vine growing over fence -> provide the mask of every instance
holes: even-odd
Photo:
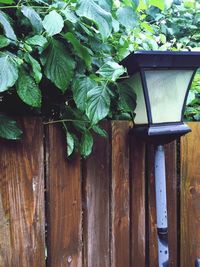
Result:
[[[129,119],[134,120],[134,109],[136,105],[136,98],[133,89],[128,81],[126,70],[119,64],[120,60],[134,50],[142,49],[150,50],[165,49],[190,49],[197,46],[198,33],[196,27],[199,22],[199,13],[191,15],[198,16],[198,22],[190,17],[191,10],[195,10],[195,1],[187,1],[183,4],[176,2],[160,0],[125,0],[121,1],[113,0],[65,0],[61,1],[35,0],[28,1],[0,0],[0,85],[1,111],[21,109],[26,111],[28,106],[32,112],[43,115],[48,123],[61,123],[65,132],[67,144],[67,155],[69,156],[75,151],[79,150],[82,156],[88,156],[92,150],[94,132],[106,137],[106,132],[98,125],[103,118],[118,119]],[[16,122],[3,113],[0,113],[0,137],[11,139],[17,139],[21,137],[22,133]],[[180,36],[180,29],[187,20],[191,19],[190,33],[186,39]],[[174,19],[181,19],[178,29],[174,27]],[[188,17],[182,14],[185,10],[189,11]],[[185,16],[185,21],[182,21],[181,15]],[[173,11],[177,16],[173,18]]]

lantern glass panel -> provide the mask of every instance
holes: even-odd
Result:
[[[145,74],[150,103],[152,116],[152,123],[180,122],[182,119],[182,109],[184,104],[185,96],[193,74],[193,70],[145,70]]]
[[[136,94],[137,98],[137,105],[135,111],[136,115],[134,120],[136,124],[147,124],[148,122],[147,112],[144,95],[143,90],[142,82],[141,78],[140,73],[137,73],[131,77],[131,81],[130,81],[133,86],[135,94]]]

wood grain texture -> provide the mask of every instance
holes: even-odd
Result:
[[[37,118],[23,118],[19,121],[24,132],[22,141],[0,141],[0,228],[0,267],[45,267],[45,256],[44,235],[45,231],[44,212],[44,187],[43,164],[43,127],[41,119]]]
[[[146,212],[145,203],[146,199],[145,194],[145,144],[139,140],[131,136],[131,145],[130,166],[130,170],[131,202],[130,201],[131,218],[131,266],[135,266],[146,267],[146,253],[145,249],[146,235],[146,224],[145,226],[146,218]]]
[[[129,206],[130,201],[129,188],[129,127],[129,123],[125,122],[113,122],[112,125],[112,200],[111,198],[112,206],[112,242],[111,246],[112,256],[111,267],[121,267],[123,266],[130,267],[130,229]]]
[[[85,267],[110,267],[110,183],[111,179],[110,168],[110,142],[109,138],[104,138],[97,136],[95,138],[93,153],[84,163],[83,170],[83,193],[84,201],[83,205],[84,209],[83,211],[84,221],[84,261]],[[102,127],[110,134],[110,122],[105,122]]]
[[[188,125],[192,128],[192,132],[181,138],[181,217],[180,222],[181,230],[181,267],[185,267],[194,266],[195,259],[200,257],[200,123],[191,123]]]
[[[47,177],[46,185],[47,189],[47,213],[48,233],[47,237],[48,247],[48,254],[47,267],[82,267],[82,225],[81,212],[82,214],[81,205],[81,186],[80,159],[78,155],[73,158],[74,159],[67,160],[66,156],[65,139],[64,135],[58,125],[51,125],[48,127],[47,140],[48,138],[47,147]]]

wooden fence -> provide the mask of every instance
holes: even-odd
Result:
[[[0,141],[0,267],[137,267],[157,267],[156,227],[155,214],[154,174],[153,166],[154,158],[153,148],[129,137],[129,122],[104,122],[104,128],[109,132],[109,138],[105,139],[95,136],[95,145],[93,153],[87,160],[81,160],[77,154],[72,160],[66,160],[64,137],[60,128],[56,125],[43,126],[41,118],[20,118],[20,122],[24,131],[23,140],[18,142]],[[180,144],[175,142],[166,146],[167,162],[167,184],[169,221],[170,267],[192,267],[196,258],[200,256],[200,123],[190,123],[193,132],[182,138]]]

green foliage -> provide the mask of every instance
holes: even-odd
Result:
[[[181,4],[170,4],[170,1],[158,0],[71,0],[67,1],[53,0],[40,1],[10,0],[0,0],[0,94],[3,103],[12,95],[18,98],[15,103],[21,102],[35,112],[42,112],[46,119],[50,119],[61,123],[65,132],[67,147],[66,151],[68,156],[79,150],[84,157],[88,156],[92,150],[94,132],[104,137],[108,135],[98,124],[105,118],[115,119],[124,118],[134,119],[134,109],[136,105],[136,97],[133,88],[126,82],[128,77],[125,69],[119,65],[120,60],[135,50],[154,50],[159,49],[163,50],[198,49],[200,36],[198,32],[200,25],[200,15],[198,3],[188,0]],[[16,139],[21,136],[21,132],[14,121],[1,114],[0,119],[0,136],[5,138]],[[195,95],[199,89],[195,89]],[[4,104],[9,106],[9,102]]]

